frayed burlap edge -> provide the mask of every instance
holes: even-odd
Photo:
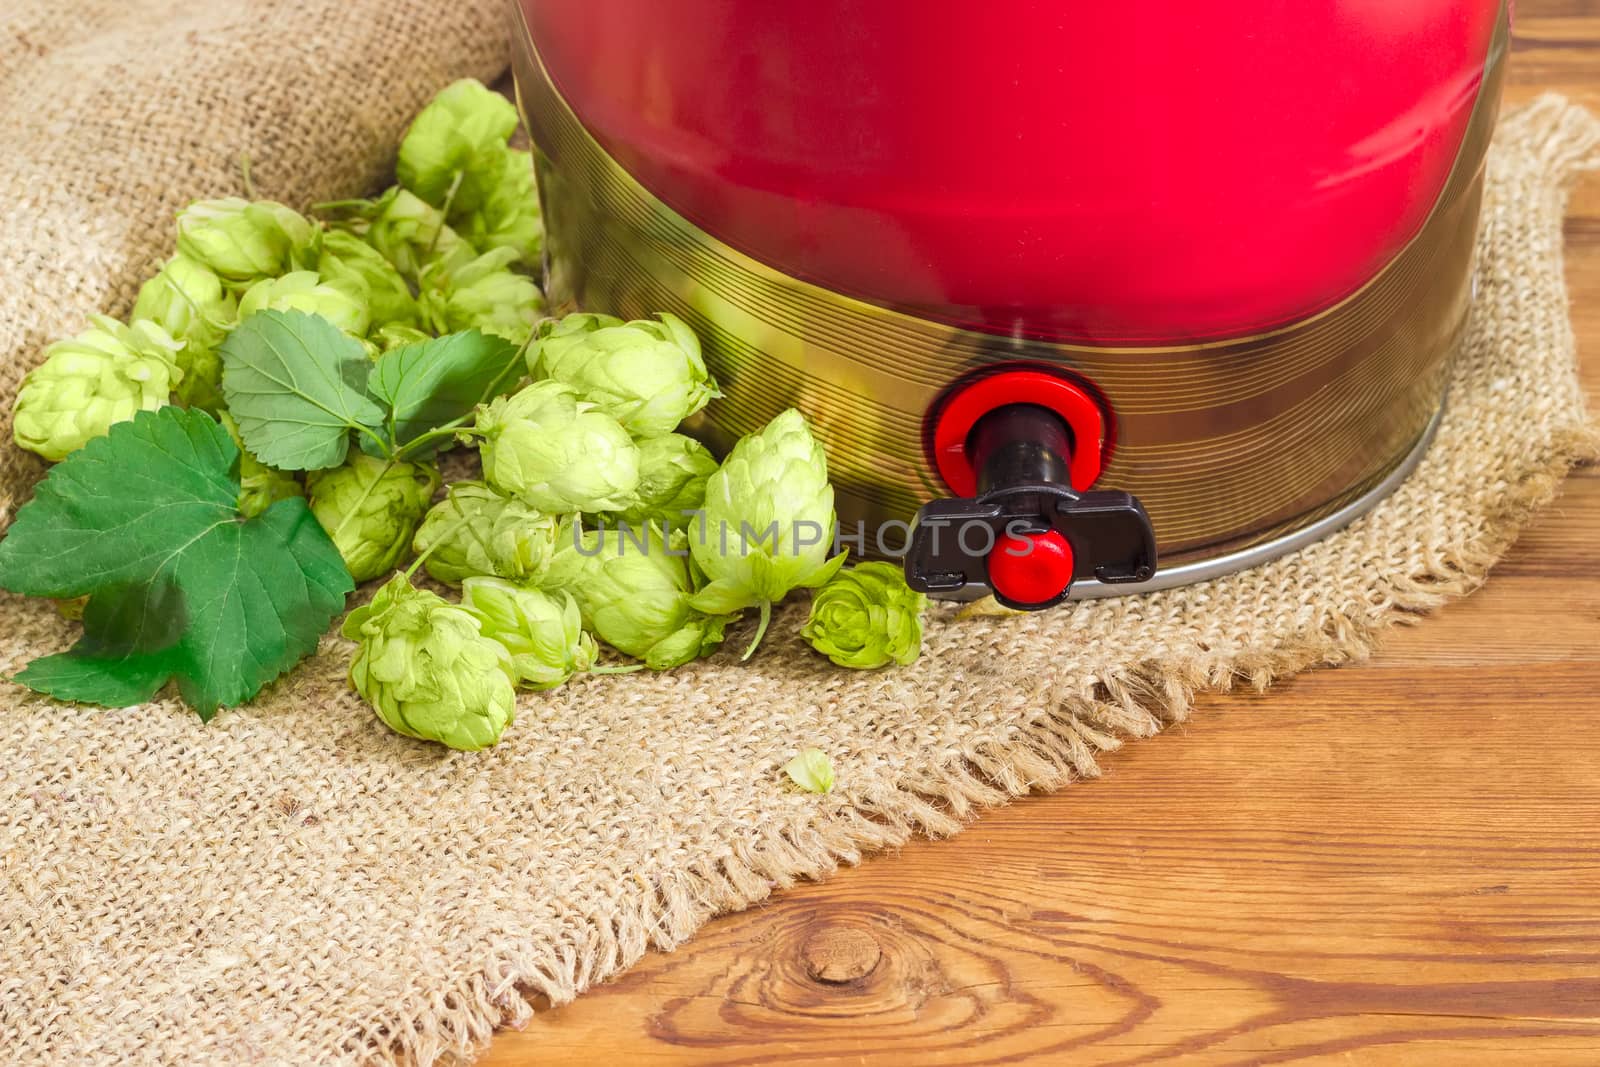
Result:
[[[715,915],[741,910],[802,879],[820,879],[869,852],[899,847],[917,833],[937,838],[957,834],[980,810],[1098,774],[1097,755],[1186,720],[1198,694],[1228,692],[1241,683],[1258,691],[1307,668],[1347,664],[1368,658],[1390,626],[1413,623],[1443,604],[1477,589],[1532,516],[1556,497],[1570,468],[1600,459],[1600,427],[1585,419],[1583,425],[1556,431],[1518,483],[1508,486],[1473,541],[1427,553],[1423,566],[1389,583],[1376,610],[1339,609],[1315,627],[1249,646],[1185,656],[1148,659],[1100,678],[1086,691],[1063,696],[1041,680],[1040,693],[1054,697],[1050,710],[1001,743],[986,744],[900,778],[889,791],[831,813],[825,825],[773,827],[743,861],[730,858],[669,875],[653,886],[629,886],[610,914],[587,916],[547,943],[502,945],[487,965],[452,989],[418,997],[366,1028],[348,1050],[378,1063],[397,1064],[472,1057],[500,1026],[525,1027],[535,1014],[529,997],[541,995],[557,1006],[632,965],[648,948],[673,949]],[[1530,154],[1564,190],[1580,171],[1600,167],[1600,120],[1557,95],[1549,93],[1503,120],[1495,144]]]

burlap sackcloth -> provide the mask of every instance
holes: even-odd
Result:
[[[582,679],[555,693],[529,696],[499,748],[460,755],[391,734],[345,685],[350,646],[338,637],[254,703],[206,726],[172,700],[113,712],[53,705],[6,683],[0,690],[0,1058],[9,1063],[338,1063],[435,1059],[468,1051],[500,1024],[529,1022],[526,992],[563,1002],[657,946],[674,946],[710,917],[917,833],[952,834],[980,807],[1095,774],[1098,755],[1183,718],[1193,693],[1361,658],[1384,628],[1471,590],[1574,461],[1595,454],[1578,383],[1561,273],[1560,231],[1566,181],[1595,155],[1600,123],[1549,97],[1505,120],[1492,151],[1472,323],[1442,428],[1422,467],[1368,518],[1295,556],[1207,585],[1008,618],[953,619],[952,608],[934,610],[922,659],[909,669],[863,674],[825,666],[796,637],[805,605],[782,610],[760,655],[742,666],[729,654],[667,674]],[[169,249],[172,211],[188,198],[239,191],[237,156],[249,153],[259,191],[298,203],[364,192],[381,179],[402,123],[435,89],[460,74],[492,78],[504,67],[499,3],[307,0],[252,4],[13,0],[0,18],[0,211],[0,407],[47,340],[75,329],[88,311],[126,312],[138,282]],[[46,606],[0,597],[0,671],[67,645],[73,629]],[[822,798],[787,788],[778,767],[802,745],[830,753],[840,785]],[[41,471],[10,446],[9,414],[0,417],[0,522]]]

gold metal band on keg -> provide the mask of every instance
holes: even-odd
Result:
[[[925,500],[948,494],[924,455],[924,415],[951,383],[988,364],[1023,360],[1068,368],[1099,386],[1117,416],[1115,451],[1099,484],[1137,494],[1152,518],[1163,560],[1203,558],[1279,537],[1337,511],[1381,482],[1418,442],[1443,400],[1449,361],[1466,321],[1484,157],[1494,124],[1508,35],[1503,8],[1466,133],[1444,189],[1421,229],[1391,262],[1358,291],[1311,318],[1256,336],[1180,346],[1106,347],[1015,339],[952,327],[852,298],[782,274],[710,236],[643,188],[589,134],[553,85],[522,23],[515,63],[518,103],[532,136],[546,223],[547,293],[556,312],[582,307],[634,318],[669,310],[695,327],[725,394],[697,418],[693,433],[724,445],[793,405],[806,413],[827,451],[842,523],[908,520]]]

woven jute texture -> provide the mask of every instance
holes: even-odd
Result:
[[[255,702],[206,726],[172,700],[115,711],[64,707],[0,686],[0,1059],[9,1064],[430,1062],[471,1052],[498,1024],[530,1024],[529,992],[562,1003],[656,947],[675,946],[707,919],[918,833],[951,834],[983,806],[1094,775],[1101,754],[1184,718],[1193,694],[1363,657],[1383,629],[1473,589],[1572,463],[1595,454],[1578,384],[1561,274],[1560,227],[1566,181],[1595,155],[1600,123],[1550,97],[1505,120],[1491,156],[1474,314],[1439,437],[1418,472],[1370,516],[1298,555],[1204,586],[1011,618],[933,611],[923,658],[909,669],[859,674],[822,665],[796,637],[804,604],[782,609],[759,656],[740,665],[729,652],[673,673],[583,678],[554,693],[528,696],[501,746],[479,754],[453,753],[389,733],[345,686],[350,646],[338,637]],[[297,202],[358,193],[380,176],[402,120],[450,77],[499,69],[498,12],[480,4],[314,0],[184,7],[152,0],[59,7],[30,1],[0,17],[6,153],[0,155],[0,392],[8,397],[45,339],[72,329],[89,310],[126,311],[136,281],[168,248],[171,210],[188,197],[237,190],[236,156],[249,152],[260,190]],[[70,643],[73,629],[48,607],[0,597],[0,672]],[[822,798],[786,787],[779,765],[808,744],[831,754],[840,786]],[[20,502],[38,471],[8,450],[0,464],[0,497]]]

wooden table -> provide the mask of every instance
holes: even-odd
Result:
[[[1480,593],[1389,639],[1384,651],[1364,666],[1309,673],[1259,695],[1204,698],[1187,725],[1104,759],[1104,778],[988,814],[953,842],[920,842],[713,924],[676,954],[652,954],[625,976],[498,1038],[483,1063],[495,1067],[552,1063],[805,1063],[960,1064],[1023,1060],[1130,1063],[1190,1057],[1204,1063],[1300,1061],[1600,1064],[1600,475],[1586,470],[1529,530]],[[1508,104],[1553,87],[1600,111],[1600,0],[1521,0]],[[1600,397],[1600,174],[1578,186],[1567,227],[1569,284],[1592,404]]]

